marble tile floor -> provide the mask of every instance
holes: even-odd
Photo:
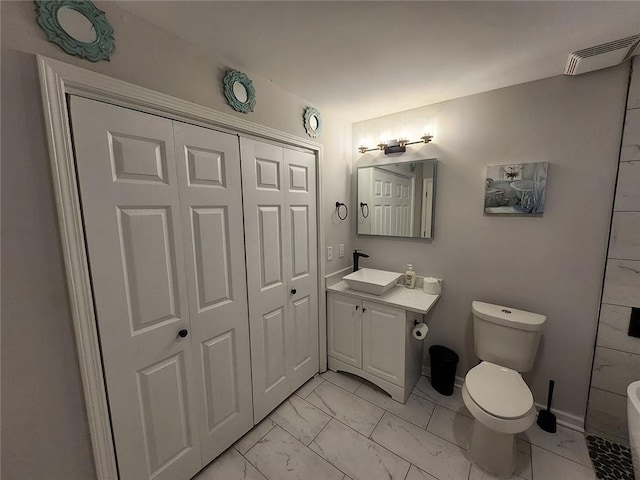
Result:
[[[456,389],[451,397],[442,396],[433,389],[426,377],[421,377],[405,405],[397,403],[376,387],[354,376],[329,371],[310,380],[259,424],[197,475],[194,480],[468,480],[491,480],[495,478],[472,464],[466,447],[473,420],[463,403],[460,390]],[[535,424],[518,438],[518,463],[514,480],[595,480],[584,435],[576,431],[559,426],[556,434],[543,433]]]

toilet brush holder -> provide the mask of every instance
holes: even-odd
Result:
[[[553,393],[555,382],[550,379],[549,386],[547,408],[546,410],[541,410],[538,414],[537,423],[540,428],[545,431],[551,433],[555,433],[557,428],[556,423],[556,417],[550,410],[552,401]]]

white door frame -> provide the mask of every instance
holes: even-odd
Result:
[[[100,352],[81,211],[66,94],[74,94],[201,126],[244,134],[296,147],[312,150],[316,154],[318,227],[317,236],[318,252],[319,354],[321,371],[326,371],[326,320],[326,305],[324,283],[325,269],[321,254],[324,250],[323,208],[321,183],[322,173],[322,145],[315,142],[241,119],[218,111],[39,55],[37,59],[60,232],[85,404],[98,480],[118,480],[118,475]]]

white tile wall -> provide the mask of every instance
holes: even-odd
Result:
[[[625,125],[623,134],[622,149],[620,161],[625,162],[625,161],[640,160],[640,109],[635,109],[633,110],[628,110],[625,119]]]
[[[628,98],[627,104],[627,108],[630,109],[640,108],[640,75],[637,73],[640,72],[640,56],[634,56],[633,63],[634,75],[632,76],[630,88]]]
[[[619,170],[616,193],[614,211],[640,211],[640,178],[640,161],[630,161],[619,163]]]
[[[624,127],[614,210],[599,322],[586,422],[587,431],[624,443],[628,443],[626,411],[626,386],[640,377],[640,339],[627,336],[631,307],[640,307],[640,56],[633,60],[632,76],[627,101],[627,109]],[[565,478],[571,478],[574,473],[567,473]]]
[[[599,324],[598,328],[597,345],[600,346],[640,355],[640,338],[630,337],[628,333],[629,322],[632,309],[629,307],[614,305],[603,304],[601,308]]]
[[[628,439],[626,407],[626,396],[620,395],[591,387],[590,389],[589,402],[587,416],[587,425],[588,429],[592,429],[620,439]]]
[[[611,304],[640,307],[640,261],[609,259],[607,262],[603,295],[602,302]]]
[[[611,258],[633,260],[640,260],[640,212],[615,212],[613,216],[613,220],[611,229],[609,251],[608,257]]]
[[[626,395],[626,389],[629,384],[640,378],[640,356],[603,347],[596,347],[591,386],[596,388],[621,395]]]

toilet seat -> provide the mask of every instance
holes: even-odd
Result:
[[[470,396],[478,406],[493,416],[506,419],[516,419],[525,416],[533,405],[533,398],[530,390],[518,372],[489,362],[482,362],[467,373],[465,380]]]
[[[467,373],[462,391],[464,402],[472,415],[479,421],[491,429],[505,433],[521,433],[534,423],[536,415],[533,399],[531,392],[519,373],[513,370],[488,362],[482,362]]]

